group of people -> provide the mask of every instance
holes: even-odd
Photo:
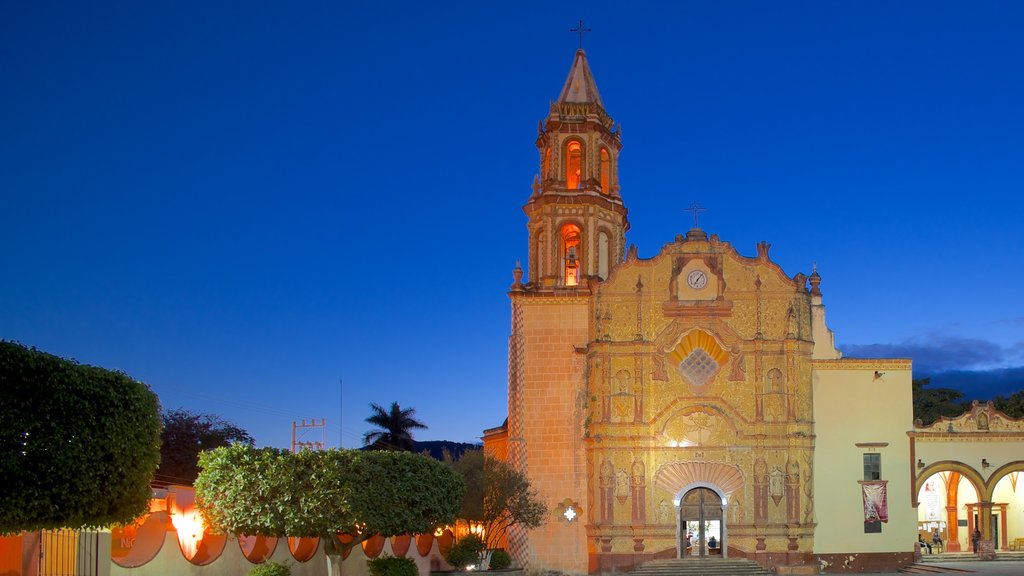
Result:
[[[943,545],[943,541],[939,533],[937,528],[932,531],[932,542],[926,542],[920,534],[919,535],[918,543],[922,549],[926,549],[930,555],[933,551],[933,545],[941,548]],[[979,543],[981,539],[982,535],[979,529],[975,528],[971,535],[972,550],[976,554],[978,553]]]
[[[715,536],[712,535],[707,541],[707,544],[710,549],[716,549],[718,546],[718,542]],[[693,542],[694,535],[692,532],[688,532],[686,536],[686,548],[688,549],[692,546]]]

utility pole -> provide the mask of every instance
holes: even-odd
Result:
[[[292,438],[291,449],[293,453],[306,449],[320,450],[324,450],[326,445],[326,420],[322,418],[321,420],[313,419],[309,423],[304,419],[299,423],[293,420],[292,429]],[[320,441],[310,441],[304,440],[309,432],[315,432],[318,428],[320,432]]]

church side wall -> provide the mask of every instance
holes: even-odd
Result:
[[[849,564],[876,565],[901,558],[897,553],[911,552],[916,533],[916,510],[911,507],[909,440],[907,433],[913,422],[910,361],[898,360],[815,361],[813,375],[814,417],[816,438],[815,461],[815,497],[818,526],[815,535],[815,553],[837,562],[841,556]],[[864,480],[864,456],[867,452],[881,454],[881,479],[887,481],[888,522],[881,524],[881,533],[865,533],[863,495],[859,480]],[[825,567],[825,571],[843,571],[844,566]],[[857,558],[860,554],[873,554],[873,557]]]
[[[575,352],[574,345],[584,346],[588,339],[589,305],[584,297],[558,300],[524,299],[522,308],[523,364],[523,414],[529,415],[522,424],[527,471],[533,486],[552,512],[545,525],[529,533],[531,569],[553,569],[570,573],[587,573],[587,541],[584,527],[590,512],[587,502],[585,453],[581,437],[581,409],[579,397],[583,384],[584,356]],[[574,501],[580,516],[569,522],[552,511],[567,499]]]

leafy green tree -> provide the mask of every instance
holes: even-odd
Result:
[[[460,459],[448,464],[464,479],[466,490],[460,509],[460,518],[480,522],[484,527],[486,549],[493,549],[497,547],[511,526],[518,524],[527,529],[534,529],[544,524],[547,518],[547,508],[532,487],[528,477],[505,462],[486,455],[480,450],[466,451]]]
[[[173,484],[192,484],[198,475],[198,461],[200,452],[238,443],[250,445],[254,445],[254,440],[247,431],[215,415],[195,413],[181,409],[165,411],[162,415],[163,428],[161,435],[160,462],[156,475],[157,480]]]
[[[151,495],[150,484],[159,459],[160,412],[157,396],[145,385],[120,372],[80,364],[10,342],[0,342],[0,388],[4,396],[0,409],[0,533],[127,523],[147,511]]]
[[[1001,411],[1008,416],[1012,418],[1019,418],[1024,417],[1024,390],[1020,390],[1006,397],[998,396],[992,401],[995,408]]]
[[[393,402],[388,410],[375,403],[370,404],[373,414],[365,420],[380,429],[366,432],[363,437],[364,445],[374,450],[414,451],[414,444],[412,430],[417,429],[427,429],[426,425],[414,418],[415,408],[408,408],[403,410],[397,402]]]
[[[200,454],[200,474],[195,483],[197,504],[212,528],[239,534],[272,536],[319,537],[324,541],[331,573],[340,574],[340,553],[375,535],[389,536],[433,532],[437,526],[454,523],[465,488],[461,478],[440,462],[418,454],[404,452],[340,450],[288,452],[272,448],[257,449],[244,445],[233,445]],[[344,545],[334,536],[339,533],[349,533],[354,537]]]
[[[957,390],[946,388],[925,389],[930,383],[930,378],[912,380],[913,411],[915,420],[920,420],[923,425],[930,425],[941,417],[957,417],[969,408],[969,403],[962,400],[963,394]]]

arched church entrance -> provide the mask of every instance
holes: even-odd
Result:
[[[685,492],[680,499],[679,510],[679,557],[691,558],[724,557],[725,544],[725,503],[719,493],[708,487],[695,487]]]

